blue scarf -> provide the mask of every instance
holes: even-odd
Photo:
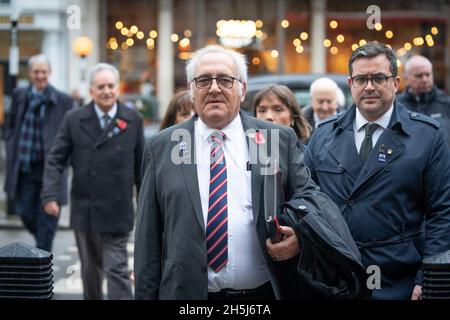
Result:
[[[28,107],[25,113],[21,128],[18,153],[21,169],[23,172],[30,172],[32,162],[44,160],[43,159],[42,126],[44,122],[45,110],[45,106],[48,100],[47,94],[29,90],[28,95]]]

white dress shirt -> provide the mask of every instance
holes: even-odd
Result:
[[[99,120],[100,126],[102,128],[104,128],[104,120],[103,116],[106,114],[109,116],[111,122],[113,120],[117,112],[117,103],[115,103],[111,109],[106,113],[98,107],[94,102],[94,108],[96,113]]]
[[[246,165],[249,160],[249,153],[245,134],[239,114],[228,126],[221,130],[226,136],[223,146],[227,168],[227,193],[228,215],[228,264],[217,273],[208,266],[208,292],[217,292],[224,288],[239,289],[253,289],[269,281],[269,274],[259,242],[256,230],[256,222],[253,218],[251,184],[251,172],[246,170]],[[198,181],[205,227],[206,231],[208,211],[210,168],[210,152],[212,143],[207,139],[216,130],[208,127],[199,117],[194,126],[195,138],[195,157],[197,164]]]
[[[355,143],[358,153],[360,152],[361,145],[364,139],[365,135],[365,127],[364,129],[365,124],[369,122],[360,112],[358,108],[356,108],[356,114],[355,118],[353,122],[354,135]],[[383,114],[380,118],[373,122],[374,123],[379,124],[377,128],[374,132],[372,136],[372,145],[375,146],[378,140],[382,133],[388,126],[392,115],[393,109],[393,104],[390,108],[385,114]]]

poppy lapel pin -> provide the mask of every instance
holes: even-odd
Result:
[[[256,145],[257,144],[264,144],[265,142],[265,138],[263,134],[264,133],[262,133],[258,131],[255,133],[255,137],[254,137]]]
[[[114,136],[115,135],[117,135],[126,130],[127,126],[127,122],[121,119],[116,119],[115,122],[116,125],[115,126],[113,129]]]

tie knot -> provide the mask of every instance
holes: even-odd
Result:
[[[226,137],[226,135],[222,132],[218,131],[214,131],[210,136],[210,141],[214,143],[218,143],[222,144]]]
[[[367,123],[365,126],[365,136],[370,137],[373,135],[374,131],[378,128],[378,124],[376,123]]]

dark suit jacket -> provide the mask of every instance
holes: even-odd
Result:
[[[19,175],[18,146],[20,137],[21,128],[26,110],[28,106],[28,93],[30,87],[25,88],[19,88],[15,90],[12,97],[11,112],[8,116],[5,128],[5,139],[7,158],[7,164],[5,186],[5,191],[11,198],[15,197],[17,191]],[[74,106],[74,102],[68,95],[57,90],[53,87],[49,85],[49,100],[46,106],[45,116],[42,131],[43,149],[44,161],[46,161],[49,152],[66,112]],[[62,205],[67,203],[67,175],[65,172],[61,177],[59,183],[61,187],[58,191],[58,197]]]
[[[199,191],[196,165],[194,161],[195,150],[194,145],[194,123],[196,116],[186,122],[166,129],[148,141],[144,154],[143,173],[143,182],[138,202],[138,216],[136,224],[135,253],[135,265],[136,283],[135,298],[140,299],[206,299],[208,292],[207,260],[204,222]],[[312,209],[316,207],[338,209],[325,194],[320,193],[318,187],[310,178],[310,174],[303,162],[303,155],[299,148],[298,138],[292,128],[278,126],[246,115],[240,112],[244,130],[258,129],[266,135],[267,149],[271,149],[270,145],[272,133],[270,129],[278,129],[280,138],[279,155],[279,165],[281,170],[286,199],[299,198]],[[268,237],[262,202],[262,187],[264,178],[261,174],[261,162],[265,159],[256,159],[260,161],[251,166],[252,204],[253,214],[261,249],[265,257],[271,276],[271,281],[277,297],[281,297],[273,261],[268,257],[265,242]],[[247,142],[250,150],[257,147],[253,136],[247,134]],[[172,161],[173,156],[180,156],[185,161],[177,164]]]
[[[366,162],[360,162],[354,140],[353,123],[356,108],[354,104],[344,115],[337,115],[321,123],[309,143],[305,153],[305,162],[311,170],[312,176],[322,190],[338,205],[361,252],[363,264],[367,267],[373,265],[379,266],[381,273],[381,290],[373,290],[373,297],[380,299],[410,299],[414,284],[421,284],[421,263],[423,258],[446,251],[450,248],[450,153],[444,137],[444,131],[438,122],[428,117],[408,110],[399,103],[395,104],[389,127],[383,131]]]
[[[116,117],[102,130],[92,102],[90,104],[73,110],[67,113],[45,166],[42,196],[43,204],[53,200],[59,201],[58,194],[60,188],[59,179],[62,172],[70,160],[73,171],[71,194],[71,225],[75,230],[93,232],[127,232],[133,229],[133,186],[140,188],[140,172],[144,142],[142,118],[137,112],[119,103]]]

